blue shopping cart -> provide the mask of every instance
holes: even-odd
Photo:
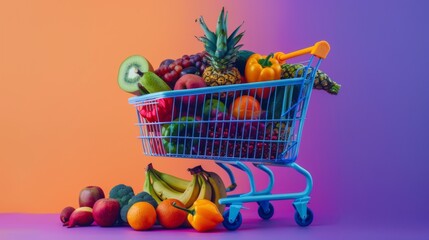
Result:
[[[280,59],[285,61],[300,56],[309,56],[302,68],[297,70],[294,78],[260,82],[181,90],[154,93],[130,98],[129,103],[135,106],[140,132],[139,138],[142,143],[144,155],[155,156],[213,160],[228,173],[231,181],[235,186],[235,179],[232,171],[229,166],[239,169],[247,174],[250,184],[250,191],[246,193],[230,195],[219,200],[219,204],[225,204],[228,208],[223,214],[225,219],[223,225],[230,230],[237,230],[242,225],[242,217],[240,211],[246,202],[255,202],[259,204],[258,213],[262,219],[270,219],[273,215],[274,209],[270,201],[277,200],[293,199],[293,205],[295,209],[295,221],[300,226],[309,226],[313,220],[313,212],[307,207],[313,184],[311,174],[296,163],[298,155],[304,123],[316,73],[322,61],[329,54],[330,46],[326,41],[320,41],[313,46],[290,53],[279,55]],[[306,181],[306,188],[300,192],[277,194],[272,194],[275,176],[268,166],[280,166],[292,168],[305,177]],[[240,117],[234,116],[228,110],[236,100],[243,97],[256,99],[260,100],[260,107],[250,106],[252,102],[245,102],[243,108],[251,111],[244,111]],[[268,188],[256,192],[254,175],[246,163],[250,163],[267,174],[269,178]],[[149,121],[140,115],[143,110],[153,112],[156,116],[156,120]],[[269,94],[262,100],[256,93],[262,89]],[[189,100],[190,95],[202,100],[197,105]],[[161,106],[169,106],[169,115],[160,110]]]

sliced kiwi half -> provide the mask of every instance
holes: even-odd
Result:
[[[150,71],[154,71],[152,66],[147,59],[142,56],[138,55],[133,55],[124,60],[121,65],[119,71],[118,78],[118,82],[121,89],[129,93],[136,95],[142,95],[142,92],[138,85],[140,79],[144,73]]]

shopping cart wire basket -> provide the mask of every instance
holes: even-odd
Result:
[[[230,195],[226,198],[220,199],[218,203],[230,206],[224,213],[225,220],[223,224],[228,230],[234,230],[241,226],[242,220],[240,211],[246,202],[257,202],[259,206],[258,213],[261,218],[268,219],[272,217],[274,209],[270,201],[275,200],[294,199],[293,205],[296,209],[295,218],[296,223],[301,226],[309,226],[313,219],[313,212],[307,207],[312,186],[312,178],[310,173],[296,163],[305,119],[313,87],[314,78],[318,68],[329,52],[331,46],[325,41],[320,41],[313,46],[290,53],[280,55],[281,60],[285,61],[299,56],[310,55],[302,69],[297,70],[294,78],[268,81],[162,92],[129,98],[129,103],[135,106],[143,149],[143,153],[148,156],[156,156],[208,160],[213,160],[228,173],[231,181],[235,185],[235,179],[229,165],[245,172],[249,178],[250,188],[249,193]],[[274,173],[267,167],[271,165],[289,167],[306,177],[306,187],[302,192],[278,194],[271,194],[274,184]],[[246,162],[250,162],[269,176],[268,188],[256,192],[253,174]],[[241,101],[237,113],[232,114],[231,110],[236,101]],[[250,99],[258,99],[259,105]],[[150,112],[150,118],[145,117]]]

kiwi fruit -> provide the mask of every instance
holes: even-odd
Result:
[[[131,93],[135,95],[143,95],[138,85],[140,79],[145,73],[149,71],[153,71],[153,68],[149,61],[144,57],[139,55],[133,55],[124,60],[121,65],[119,71],[118,75],[118,79],[119,87],[126,92]]]

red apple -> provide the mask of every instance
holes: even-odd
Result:
[[[174,90],[191,89],[206,87],[208,87],[207,86],[203,78],[197,75],[191,74],[186,74],[179,78],[174,87]],[[204,101],[204,94],[200,95],[184,96],[182,99],[182,105],[185,104],[189,104],[189,106],[194,106],[197,104],[202,104]]]
[[[96,224],[102,227],[109,227],[114,225],[120,215],[120,204],[118,200],[111,198],[104,198],[96,201],[93,207],[93,214],[94,220]]]
[[[77,226],[88,226],[92,224],[94,220],[93,218],[92,209],[93,208],[87,207],[82,207],[75,209],[70,216],[69,221],[63,224],[65,225],[62,226],[66,226],[69,228],[71,228]]]
[[[69,206],[65,208],[61,211],[60,215],[60,219],[62,223],[67,223],[69,220],[71,215],[75,209],[76,208],[74,208],[70,206]]]
[[[100,199],[105,197],[103,190],[100,187],[96,186],[87,186],[80,191],[79,200],[79,206],[82,207],[88,207],[92,208],[95,202]]]

